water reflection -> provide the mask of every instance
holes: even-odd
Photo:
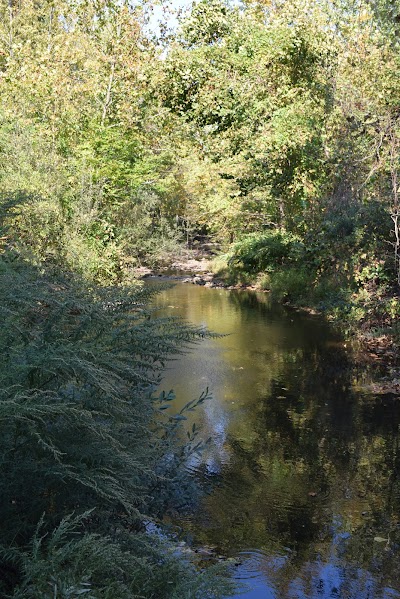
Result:
[[[218,483],[204,501],[203,510],[184,524],[198,543],[216,548],[217,553],[237,557],[237,576],[252,580],[252,590],[242,596],[249,599],[273,598],[278,599],[324,598],[375,599],[400,597],[400,571],[398,565],[400,534],[399,433],[400,411],[395,397],[372,398],[353,391],[353,372],[346,349],[322,320],[269,305],[267,297],[249,293],[206,289],[188,285],[178,285],[156,300],[170,306],[166,311],[229,335],[219,339],[210,339],[171,364],[164,381],[164,388],[173,387],[183,404],[209,386],[214,396],[195,417],[213,442],[205,453],[190,465],[193,469],[215,479]]]

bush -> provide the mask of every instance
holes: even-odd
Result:
[[[7,237],[9,245],[34,264],[51,266],[60,272],[66,270],[74,272],[88,281],[102,284],[119,283],[124,277],[124,257],[121,247],[115,240],[109,225],[100,217],[95,209],[85,212],[82,208],[67,216],[57,199],[47,199],[29,195],[21,191],[13,194],[7,193],[0,199],[3,216],[3,232]]]
[[[234,245],[231,251],[231,256],[228,263],[233,266],[241,266],[246,272],[255,273],[270,269],[287,264],[294,263],[300,260],[304,252],[304,247],[301,239],[297,236],[284,230],[271,230],[265,233],[257,233],[249,235]]]
[[[192,599],[215,598],[232,590],[232,585],[227,581],[224,567],[212,566],[203,571],[197,570],[194,563],[175,548],[171,543],[155,534],[121,534],[119,539],[83,531],[92,513],[88,512],[82,516],[65,518],[48,538],[43,537],[40,524],[29,547],[18,556],[22,575],[22,582],[12,595],[12,599],[77,599],[83,596],[89,599],[132,599],[136,597],[158,599]]]
[[[310,290],[313,286],[313,279],[311,274],[303,269],[291,268],[271,273],[270,278],[270,283],[271,297],[278,301],[300,302],[310,296]]]
[[[205,333],[175,319],[154,319],[146,305],[154,292],[133,287],[122,290],[93,287],[90,291],[75,278],[51,279],[9,252],[0,256],[1,365],[0,420],[1,424],[0,449],[2,476],[0,481],[2,533],[0,552],[0,595],[22,599],[41,597],[77,598],[82,595],[107,599],[193,597],[219,597],[225,584],[223,579],[198,572],[166,537],[150,538],[146,533],[146,523],[154,522],[172,507],[183,509],[182,501],[190,505],[193,484],[184,467],[188,455],[200,447],[195,433],[182,442],[181,421],[185,419],[184,410],[177,415],[172,412],[172,395],[153,396],[164,365],[170,356]],[[197,402],[191,402],[187,408],[192,410]]]

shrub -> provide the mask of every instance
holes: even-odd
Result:
[[[229,264],[233,266],[241,266],[246,272],[255,273],[283,265],[297,262],[304,253],[304,247],[300,238],[292,233],[282,230],[271,230],[262,234],[258,233],[249,235],[234,245],[230,256]]]
[[[278,301],[300,302],[310,296],[310,288],[313,288],[313,282],[312,275],[303,269],[300,269],[296,267],[278,271],[270,274],[270,283],[271,297]]]
[[[155,319],[147,305],[154,291],[132,288],[121,290],[93,287],[89,289],[75,278],[49,279],[35,268],[21,261],[17,254],[9,252],[0,256],[0,310],[2,321],[0,340],[2,359],[0,366],[0,449],[2,476],[0,481],[2,533],[0,552],[0,595],[18,598],[55,597],[74,598],[83,595],[104,599],[183,597],[217,597],[223,592],[224,580],[197,571],[166,537],[150,539],[145,532],[146,522],[157,521],[177,500],[190,502],[192,482],[184,468],[186,457],[200,446],[195,433],[182,442],[181,421],[185,419],[183,409],[177,416],[172,413],[172,395],[154,396],[165,361],[205,332],[171,318]],[[195,407],[196,402],[190,402],[188,409]]]

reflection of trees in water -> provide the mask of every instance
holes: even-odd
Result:
[[[382,588],[387,584],[400,589],[397,545],[399,541],[400,495],[399,470],[400,466],[399,437],[400,411],[395,399],[389,397],[371,398],[351,393],[351,369],[347,355],[339,346],[331,347],[311,338],[302,348],[288,351],[284,356],[281,374],[273,380],[265,394],[252,403],[250,411],[234,422],[229,431],[232,459],[224,474],[223,484],[208,498],[206,505],[211,515],[207,528],[200,533],[201,541],[215,545],[223,552],[234,552],[246,547],[257,547],[269,554],[285,554],[289,555],[281,568],[269,568],[265,560],[266,573],[285,597],[366,597],[369,588],[373,597],[381,597]]]
[[[209,384],[216,398],[202,415],[204,429],[218,441],[213,453],[203,455],[196,467],[206,479],[215,478],[218,482],[193,526],[198,543],[216,546],[223,555],[249,548],[260,549],[265,556],[260,566],[283,598],[342,597],[365,599],[368,587],[375,599],[385,596],[379,590],[384,584],[400,589],[397,562],[398,523],[400,508],[398,427],[400,423],[400,411],[395,400],[389,397],[369,398],[352,392],[353,368],[346,351],[322,320],[270,305],[266,296],[261,302],[256,294],[219,292],[189,287],[176,289],[171,304],[187,306],[185,315],[195,323],[206,321],[212,329],[233,334],[218,341],[217,349],[208,348],[209,361],[200,352],[182,375],[183,392],[194,372],[210,369],[217,386]]]

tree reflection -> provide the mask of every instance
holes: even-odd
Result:
[[[256,570],[265,576],[265,585],[277,599],[345,597],[353,599],[397,597],[400,586],[398,559],[400,510],[399,439],[400,412],[397,399],[389,396],[372,397],[355,391],[353,385],[354,369],[346,349],[323,321],[270,305],[267,299],[248,293],[216,293],[193,289],[187,291],[191,321],[199,322],[194,296],[201,297],[201,315],[208,314],[207,324],[216,330],[232,333],[230,337],[215,341],[219,353],[214,353],[211,365],[201,353],[193,357],[194,362],[204,370],[218,366],[218,376],[210,383],[218,408],[207,407],[202,417],[204,425],[220,442],[214,453],[220,467],[206,473],[216,481],[213,491],[205,498],[203,508],[189,526],[198,544],[213,546],[222,555],[237,555],[246,550],[262,553]],[[204,455],[203,472],[211,456]],[[219,437],[212,432],[220,427]]]
[[[321,346],[308,348],[288,354],[279,378],[273,381],[267,393],[256,402],[256,408],[230,430],[229,440],[234,456],[230,467],[224,474],[224,483],[206,502],[214,525],[207,530],[207,541],[219,547],[222,552],[239,551],[243,546],[260,548],[268,555],[291,551],[282,569],[265,572],[283,597],[345,596],[354,597],[380,596],[385,585],[400,588],[397,545],[399,541],[399,441],[398,432],[400,417],[395,398],[368,398],[351,392],[351,369],[346,355],[336,348],[334,352]],[[297,378],[300,363],[303,378]]]

